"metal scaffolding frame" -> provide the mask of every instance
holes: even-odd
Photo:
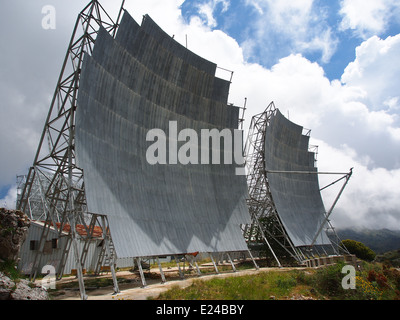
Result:
[[[65,256],[69,253],[68,249],[72,242],[74,250],[80,289],[82,299],[86,299],[82,270],[81,257],[78,250],[76,224],[82,224],[86,230],[86,235],[91,235],[87,223],[91,217],[87,212],[83,176],[83,170],[77,166],[75,155],[75,113],[77,106],[77,97],[83,59],[85,53],[91,54],[100,27],[104,28],[114,37],[118,28],[124,4],[123,0],[116,21],[112,19],[97,0],[92,0],[78,15],[50,107],[33,164],[28,173],[17,203],[17,209],[31,212],[32,197],[36,197],[39,190],[45,216],[45,226],[41,237],[38,251],[31,272],[31,278],[35,278],[39,267],[45,241],[50,227],[56,228],[60,237],[64,227],[70,224],[70,231],[68,235],[71,241],[67,241],[67,246],[64,250]],[[106,243],[109,237],[105,236]],[[59,275],[63,273],[60,269]]]
[[[247,175],[247,181],[249,197],[247,203],[252,220],[252,224],[243,225],[242,229],[248,245],[254,244],[265,243],[268,247],[278,265],[281,266],[281,262],[272,248],[269,240],[273,239],[290,255],[298,261],[302,260],[296,253],[296,251],[285,231],[277,213],[275,206],[272,200],[271,193],[265,173],[265,162],[264,155],[265,135],[266,127],[271,117],[275,111],[275,107],[272,102],[264,112],[256,115],[252,117],[244,150],[245,163]],[[262,226],[263,222],[268,219],[273,221],[274,232],[272,232]]]
[[[100,27],[104,28],[111,36],[115,38],[122,16],[125,0],[123,0],[116,21],[112,19],[97,0],[92,0],[79,14],[77,18],[46,119],[32,167],[30,167],[27,175],[17,177],[18,186],[17,209],[28,213],[31,219],[44,221],[44,225],[35,259],[32,266],[30,279],[36,278],[44,251],[44,245],[51,229],[55,230],[59,237],[67,237],[62,252],[61,260],[57,268],[57,279],[61,279],[68,256],[72,246],[76,264],[81,300],[87,299],[83,277],[83,266],[87,258],[89,243],[95,238],[94,233],[95,226],[101,226],[103,243],[97,261],[95,269],[95,275],[99,273],[104,263],[109,266],[112,273],[115,294],[119,292],[114,266],[116,257],[107,216],[88,212],[86,200],[83,169],[78,166],[75,154],[75,119],[82,64],[85,52],[91,56]],[[146,285],[141,263],[145,257],[135,257],[135,261],[138,266],[143,285]],[[189,254],[190,263],[196,267],[197,273],[202,274],[194,258]],[[234,272],[235,267],[229,252],[224,252],[227,256]],[[84,229],[83,235],[77,233],[77,225],[82,225]],[[166,280],[157,256],[162,282]],[[258,267],[249,250],[248,253],[257,270]],[[217,274],[218,270],[211,253],[209,253]],[[83,241],[83,250],[79,250],[78,241]],[[238,121],[243,126],[243,117]],[[242,116],[244,117],[245,105]]]
[[[243,233],[249,246],[265,243],[279,266],[282,266],[279,258],[272,248],[271,243],[276,243],[278,248],[282,249],[300,264],[311,257],[326,255],[328,254],[323,245],[313,245],[324,227],[332,233],[332,237],[335,241],[332,245],[332,250],[336,255],[349,253],[346,248],[339,246],[340,241],[329,219],[332,212],[352,174],[352,168],[349,173],[333,172],[301,171],[267,171],[265,164],[265,138],[266,130],[271,118],[276,112],[276,107],[272,101],[263,112],[252,117],[245,146],[245,158],[249,196],[247,203],[253,223],[242,226]],[[324,220],[313,240],[311,246],[303,247],[295,247],[283,225],[276,208],[273,200],[267,175],[280,173],[299,174],[325,174],[342,175],[342,177],[320,189],[320,191],[333,185],[340,181],[345,180],[330,209],[326,212]],[[307,129],[305,135],[309,136],[311,131]],[[309,146],[315,151],[318,146]]]
[[[104,262],[110,266],[114,283],[114,291],[119,292],[115,271],[115,255],[107,218],[106,216],[87,212],[83,171],[76,163],[75,150],[75,116],[81,71],[84,53],[91,54],[100,27],[104,28],[111,36],[115,37],[124,8],[123,0],[116,21],[111,18],[97,0],[92,0],[78,15],[45,123],[33,163],[27,175],[19,177],[17,209],[29,213],[30,217],[45,221],[36,257],[31,270],[31,280],[36,277],[47,237],[51,228],[56,230],[59,237],[67,235],[68,239],[63,249],[63,256],[57,271],[58,279],[62,276],[66,259],[72,245],[74,249],[81,299],[86,299],[82,268],[88,253],[87,247],[93,237],[94,226],[101,226],[104,241],[95,271],[100,272],[100,267]],[[264,112],[253,117],[245,147],[245,152],[249,198],[247,202],[252,219],[252,223],[241,227],[248,243],[265,241],[280,267],[281,263],[270,244],[271,239],[276,242],[291,256],[300,263],[307,258],[306,253],[293,245],[283,226],[271,197],[264,158],[265,130],[269,120],[276,110],[273,101]],[[333,205],[326,215],[324,224],[331,226],[329,217],[351,175],[351,171],[346,176],[334,182],[338,182],[345,178],[344,184]],[[84,236],[77,234],[76,227],[80,223],[86,231]],[[141,258],[136,258],[144,286],[144,277],[141,265]],[[85,241],[82,252],[79,251],[78,243],[79,238]],[[273,230],[264,227],[267,221],[273,225]],[[234,271],[235,267],[228,252],[226,253]],[[243,108],[243,116],[239,121],[242,126],[246,102]],[[63,231],[68,224],[70,228],[66,235]],[[218,274],[218,269],[211,254],[211,259]],[[159,265],[163,282],[165,278],[160,264]],[[249,250],[250,257],[258,268]],[[197,263],[192,259],[198,271]]]

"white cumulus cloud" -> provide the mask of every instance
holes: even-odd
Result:
[[[366,39],[376,34],[380,34],[387,30],[389,22],[393,19],[399,21],[400,6],[400,2],[396,0],[342,0],[341,5],[340,14],[342,15],[341,28],[343,30],[352,29],[359,37]]]
[[[248,98],[245,128],[249,125],[252,116],[263,111],[271,101],[292,121],[312,130],[311,135],[314,142],[320,146],[318,166],[323,171],[347,171],[354,166],[354,173],[333,215],[335,223],[341,226],[365,225],[369,227],[400,228],[400,126],[399,113],[400,35],[382,39],[375,37],[368,38],[357,48],[355,60],[349,64],[340,80],[329,81],[319,63],[311,62],[302,55],[308,50],[321,52],[321,60],[328,61],[335,49],[337,39],[325,22],[323,12],[318,11],[311,0],[293,1],[247,0],[247,4],[253,6],[258,15],[254,23],[256,35],[248,42],[240,43],[220,30],[212,30],[215,20],[212,11],[219,2],[228,7],[228,1],[208,1],[203,9],[209,23],[195,16],[186,24],[179,9],[184,0],[160,1],[156,0],[142,1],[126,1],[126,8],[140,24],[143,13],[148,13],[168,34],[173,35],[178,42],[184,44],[187,35],[189,49],[227,69],[234,71],[229,101],[237,105],[243,105],[244,97]],[[3,61],[0,70],[1,93],[4,104],[0,120],[2,137],[0,141],[2,150],[11,150],[9,158],[2,157],[0,178],[9,186],[16,175],[22,173],[31,163],[46,114],[71,31],[71,25],[64,25],[63,20],[74,21],[78,11],[68,10],[69,4],[59,1],[55,5],[60,17],[55,34],[58,41],[45,41],[52,37],[41,29],[30,32],[31,44],[15,41],[11,35],[5,39],[18,48],[18,59],[13,61],[13,50],[4,49],[3,54],[7,55],[8,65]],[[354,16],[351,10],[358,1],[342,1],[343,27],[362,31],[364,36],[371,31],[385,29],[386,18],[381,16],[381,8],[370,1],[362,1],[375,20],[369,24]],[[281,35],[290,50],[270,68],[248,62],[252,50],[261,44],[267,48],[270,34]],[[38,7],[38,20],[14,30],[21,37],[37,24],[40,29],[40,7]],[[103,1],[108,9],[111,5],[116,15],[118,6],[112,0]],[[13,202],[15,190],[11,189],[7,198],[0,201]],[[221,77],[230,79],[230,73],[219,70]],[[394,1],[387,1],[392,5],[393,13],[397,7]],[[28,14],[21,9],[21,16]],[[332,196],[327,194],[328,203]],[[39,48],[33,45],[39,41]],[[51,69],[47,61],[51,61]]]
[[[247,58],[253,54],[255,49],[259,50],[268,57],[272,55],[268,50],[268,43],[271,41],[279,42],[280,50],[284,51],[286,46],[287,54],[295,52],[305,53],[310,52],[321,52],[321,62],[326,63],[329,61],[336,50],[338,40],[326,22],[326,13],[324,8],[316,6],[313,0],[282,0],[278,1],[272,0],[246,0],[247,5],[252,6],[258,13],[257,19],[253,20],[249,32],[253,36],[245,42]]]
[[[16,205],[17,191],[17,186],[15,185],[13,185],[8,191],[7,195],[2,199],[0,199],[0,207],[12,210],[10,209],[15,209]]]

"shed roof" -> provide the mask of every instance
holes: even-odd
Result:
[[[79,235],[83,237],[87,236],[87,232],[85,227],[81,224],[76,225],[76,231]],[[102,238],[103,234],[103,229],[99,226],[94,226],[93,235],[93,237],[98,238]],[[64,224],[62,228],[62,231],[66,234],[70,232],[70,228],[71,228],[70,224]],[[39,221],[35,220],[37,221],[30,221],[33,223],[42,226],[40,227],[44,227],[45,223],[45,221]],[[57,228],[59,229],[61,225],[61,223],[56,223]],[[53,222],[52,224],[51,228],[54,230]],[[89,226],[86,227],[89,228]]]

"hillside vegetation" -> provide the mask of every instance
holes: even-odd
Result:
[[[360,242],[364,244],[371,249],[377,254],[382,254],[386,252],[395,250],[400,249],[400,230],[378,229],[380,230],[368,229],[338,229],[337,233],[340,239],[351,239]]]
[[[396,250],[390,251],[380,255],[378,255],[375,257],[375,261],[378,262],[384,263],[390,265],[391,265],[394,267],[400,268],[400,249]]]
[[[400,300],[400,271],[377,263],[369,263],[363,262],[361,270],[356,272],[356,289],[343,289],[342,280],[345,275],[342,271],[344,263],[318,269],[296,269],[288,271],[270,271],[262,272],[256,275],[250,275],[221,279],[217,278],[207,281],[197,280],[189,287],[182,289],[175,287],[160,295],[159,299],[166,300],[175,300],[179,299],[190,300],[247,300],[292,299],[363,300]]]

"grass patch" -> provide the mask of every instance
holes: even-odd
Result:
[[[400,300],[400,271],[378,264],[364,263],[362,270],[356,272],[356,289],[343,289],[342,280],[345,275],[341,271],[345,263],[338,264],[318,269],[296,269],[288,271],[267,271],[253,275],[237,276],[225,278],[216,278],[204,281],[196,279],[189,287],[182,289],[177,286],[161,294],[158,299],[163,300],[259,300],[304,298],[338,300]]]
[[[19,271],[18,271],[16,266],[16,262],[12,260],[6,260],[1,262],[0,263],[0,271],[2,272],[8,277],[14,281],[23,278],[23,277]]]
[[[175,300],[180,299],[191,300],[193,299],[204,300],[208,299],[213,300],[264,300],[269,299],[273,296],[278,299],[284,298],[288,296],[292,289],[297,283],[293,273],[269,271],[261,273],[255,276],[251,275],[230,277],[228,278],[215,278],[207,281],[197,280],[192,283],[192,285],[182,290],[177,286],[160,295],[159,299],[168,300]]]

